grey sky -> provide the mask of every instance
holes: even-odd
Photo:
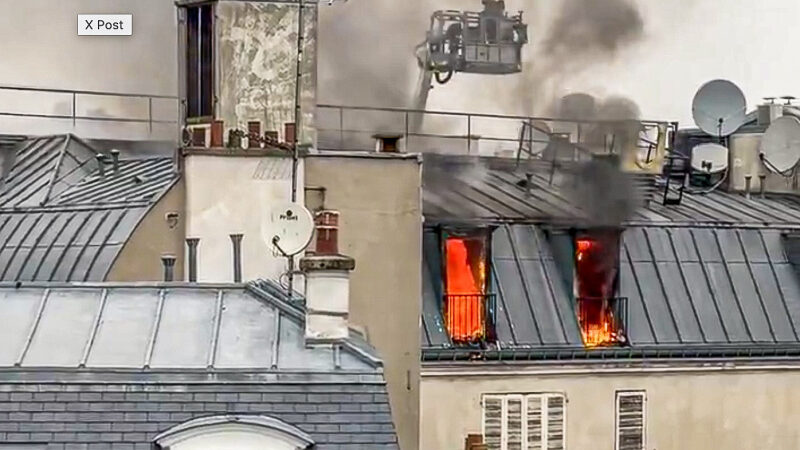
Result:
[[[691,99],[697,87],[713,78],[729,78],[741,86],[751,107],[764,96],[800,95],[800,58],[796,57],[800,37],[795,30],[800,11],[800,2],[793,0],[636,0],[645,20],[645,39],[627,49],[617,59],[563,79],[559,93],[586,91],[600,95],[623,95],[638,101],[645,118],[679,120],[685,126],[691,124]],[[0,17],[0,84],[17,84],[49,87],[171,94],[176,90],[176,44],[174,6],[171,0],[3,0],[4,12]],[[491,93],[493,89],[507,90],[509,85],[519,85],[519,81],[502,77],[457,76],[452,84],[434,89],[429,104],[430,108],[492,112],[516,112],[516,106],[497,101]],[[131,13],[134,17],[134,35],[130,37],[76,37],[76,17],[77,13]],[[455,6],[481,9],[479,0],[404,0],[417,26],[404,29],[387,29],[386,33],[424,32],[430,10]],[[510,9],[525,8],[534,46],[552,19],[553,1],[507,0]],[[349,4],[332,6],[359,15],[359,20],[382,20],[367,12],[381,13],[380,3],[399,0],[350,0]],[[347,43],[326,42],[323,26],[321,52]],[[361,37],[375,43],[375,51],[381,51],[380,36]],[[321,100],[336,98],[322,85]],[[413,58],[402,50],[395,55],[413,64]],[[412,41],[423,41],[421,33]]]

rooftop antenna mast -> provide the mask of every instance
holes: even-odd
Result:
[[[302,91],[301,86],[305,36],[304,35],[305,28],[304,24],[305,20],[304,11],[306,0],[298,0],[298,20],[297,33],[296,68],[294,118],[295,129],[294,138],[294,145],[292,157],[291,190],[291,202],[296,204],[297,198],[297,176],[299,161],[299,148],[301,140],[301,124],[302,118],[301,103],[301,97]],[[288,275],[288,297],[291,301],[293,294],[294,270],[294,255],[287,255],[289,268]],[[338,0],[328,0],[328,6],[332,5]],[[340,0],[346,2],[348,0]]]

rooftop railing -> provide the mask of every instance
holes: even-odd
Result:
[[[1,133],[42,134],[58,132],[76,132],[84,137],[95,138],[120,137],[146,139],[163,139],[176,140],[179,135],[178,121],[180,102],[177,96],[85,90],[46,88],[11,85],[0,85],[0,118],[2,125]]]

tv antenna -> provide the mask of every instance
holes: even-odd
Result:
[[[699,89],[694,98],[692,107],[693,117],[698,127],[707,134],[718,137],[720,141],[740,128],[746,121],[746,99],[740,88],[731,81],[718,79],[706,83]]]
[[[770,171],[785,175],[793,171],[800,161],[800,119],[793,116],[783,116],[774,120],[763,136],[761,141],[760,156],[765,165]]]

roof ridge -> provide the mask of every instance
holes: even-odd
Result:
[[[273,280],[259,279],[246,283],[245,287],[245,291],[250,293],[260,300],[265,301],[278,308],[281,312],[285,312],[292,319],[302,326],[305,324],[305,316],[306,308],[298,304],[289,303],[284,296],[280,294]],[[357,330],[353,330],[356,337],[351,337],[341,340],[342,348],[363,362],[374,368],[382,368],[383,363],[374,346],[364,339]],[[301,295],[297,298],[304,298]]]

